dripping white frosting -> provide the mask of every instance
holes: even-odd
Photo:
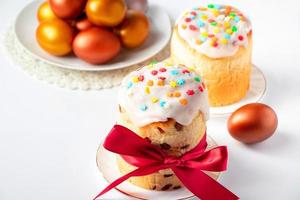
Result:
[[[229,6],[214,4],[210,4],[206,7],[197,7],[186,11],[178,18],[176,24],[178,28],[178,33],[192,48],[205,55],[212,58],[218,58],[232,56],[238,51],[240,45],[247,47],[248,43],[248,34],[251,30],[251,22],[237,9]]]
[[[171,66],[164,63],[158,63],[156,64],[151,64],[131,73],[124,78],[121,85],[119,93],[119,104],[126,112],[130,120],[137,126],[141,127],[154,122],[167,121],[169,117],[174,119],[179,123],[183,125],[189,125],[200,110],[207,121],[209,115],[209,109],[207,97],[207,92],[204,84],[199,76],[194,73],[192,69],[189,69],[181,65]]]

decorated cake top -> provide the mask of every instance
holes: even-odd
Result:
[[[191,10],[186,11],[177,21],[178,33],[190,46],[199,52],[209,57],[216,58],[231,56],[236,53],[241,45],[246,46],[248,45],[248,38],[247,34],[251,31],[251,22],[238,10],[230,6],[218,5],[214,4],[210,4],[206,7],[197,7]]]
[[[131,121],[138,126],[141,127],[154,122],[165,121],[169,118],[173,118],[179,123],[183,125],[187,125],[191,123],[194,117],[201,111],[205,119],[208,119],[208,107],[207,92],[201,78],[194,73],[194,69],[185,67],[181,65],[174,66],[169,64],[152,62],[151,64],[131,73],[123,80],[119,94],[119,103],[121,107],[125,109]]]

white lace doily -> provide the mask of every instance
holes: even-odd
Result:
[[[124,69],[114,70],[102,72],[76,71],[76,70],[64,69],[44,62],[36,58],[28,53],[17,40],[14,32],[13,28],[10,28],[5,36],[4,41],[4,45],[6,49],[14,63],[22,68],[26,72],[37,79],[45,81],[49,83],[54,84],[60,87],[72,89],[89,90],[95,90],[114,87],[119,85],[125,75],[134,70],[154,60],[160,61],[166,59],[169,55],[169,46],[167,45],[163,50],[153,57],[143,62]]]

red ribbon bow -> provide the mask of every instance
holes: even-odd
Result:
[[[107,150],[121,155],[125,161],[132,165],[138,167],[135,170],[119,178],[113,182],[94,198],[94,200],[123,182],[129,178],[135,176],[144,176],[158,171],[164,169],[170,168],[185,186],[188,189],[199,198],[205,200],[218,200],[222,199],[227,200],[234,200],[239,198],[201,170],[219,172],[226,170],[228,153],[226,146],[220,146],[207,151],[205,151],[207,146],[206,135],[201,139],[199,144],[193,149],[180,157],[174,157],[166,155],[160,148],[148,142],[130,130],[120,125],[115,125],[110,132],[103,145]]]

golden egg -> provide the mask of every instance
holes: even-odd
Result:
[[[150,28],[150,24],[148,19],[147,16],[142,13],[138,11],[133,10],[129,10],[131,11],[128,11],[124,21],[121,25],[121,26],[117,28],[117,34],[120,36],[123,46],[127,48],[134,48],[139,46],[143,44],[147,38],[149,34]]]
[[[52,10],[48,2],[47,1],[43,3],[42,3],[39,8],[37,14],[38,21],[41,22],[49,20],[57,19],[57,17]]]
[[[38,27],[36,31],[36,38],[38,42],[41,47],[42,48],[49,53],[56,56],[62,56],[67,54],[71,52],[72,50],[72,46],[73,36],[74,38],[73,30],[70,25],[62,20],[58,19],[54,19],[56,20],[46,21],[42,22]]]
[[[88,0],[87,4],[86,5],[86,13],[88,18],[93,24],[103,26],[107,26],[111,27],[116,26],[122,22],[126,14],[126,5],[124,0]]]

